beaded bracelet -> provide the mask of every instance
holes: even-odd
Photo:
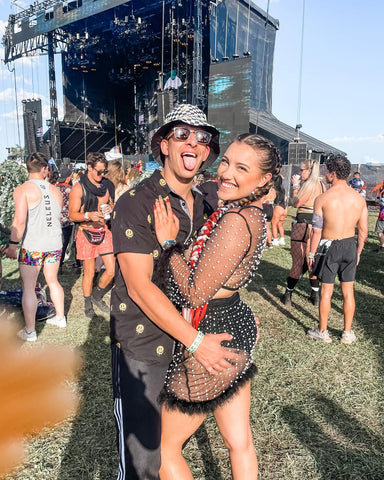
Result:
[[[172,247],[176,245],[176,240],[166,240],[161,243],[161,247],[164,251],[165,250]]]
[[[190,347],[186,348],[189,353],[193,354],[197,349],[200,345],[204,337],[204,333],[203,333],[200,331],[198,331],[197,335],[194,340]]]
[[[313,260],[315,256],[315,253],[309,252],[308,254],[308,258]]]

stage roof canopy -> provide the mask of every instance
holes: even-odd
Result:
[[[250,109],[250,123],[255,125],[288,142],[292,142],[297,137],[298,133],[296,129],[288,125],[277,119],[274,115],[264,112],[258,112],[254,109]],[[339,154],[345,156],[346,153],[301,131],[299,132],[300,142],[304,142],[307,143],[307,149],[317,152],[321,152],[325,154]]]

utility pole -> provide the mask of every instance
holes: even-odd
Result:
[[[193,63],[193,72],[192,95],[192,104],[204,109],[205,105],[205,100],[203,92],[203,79],[202,74],[203,70],[202,49],[203,38],[202,31],[202,0],[196,0],[195,5],[194,32],[194,40]]]

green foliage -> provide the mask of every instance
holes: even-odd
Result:
[[[25,182],[28,178],[28,174],[24,165],[20,165],[16,161],[8,160],[0,164],[0,221],[5,227],[10,228],[11,226],[14,214],[14,209],[13,192],[15,188]]]
[[[19,145],[18,144],[14,147],[11,147],[9,150],[8,160],[19,160],[24,158],[25,153],[25,149]]]

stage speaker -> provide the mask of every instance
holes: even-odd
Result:
[[[307,143],[301,142],[290,142],[288,146],[288,164],[294,164],[296,165],[301,163],[305,161],[307,157]]]
[[[40,151],[40,145],[42,141],[43,132],[42,121],[42,107],[40,99],[22,99],[23,111],[24,135],[25,151],[25,155],[28,155],[34,152]]]
[[[157,97],[158,113],[157,112],[158,120],[158,125],[161,126],[164,124],[165,118],[168,113],[173,110],[174,102],[174,95],[172,90],[166,90],[157,93]]]

